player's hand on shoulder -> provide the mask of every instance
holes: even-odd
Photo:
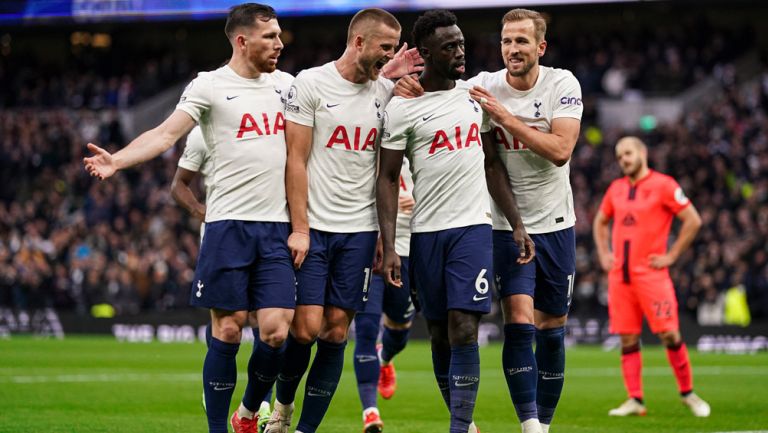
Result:
[[[608,272],[612,269],[614,265],[615,259],[612,253],[609,253],[605,254],[600,254],[599,257],[600,265],[604,272]]]
[[[654,269],[663,269],[667,268],[672,265],[677,260],[669,254],[652,254],[648,256],[649,262],[650,267]]]
[[[393,94],[407,99],[415,98],[424,95],[424,90],[419,82],[418,78],[412,75],[406,75],[398,80],[394,88]]]
[[[520,254],[517,259],[517,263],[524,264],[531,262],[535,256],[535,244],[528,234],[524,227],[518,225],[513,232],[513,237],[518,247]]]
[[[389,62],[385,64],[382,70],[383,76],[390,79],[397,79],[410,74],[421,72],[424,68],[424,62],[419,53],[417,48],[408,49],[407,41]]]
[[[480,86],[474,86],[469,92],[471,98],[479,103],[485,112],[497,123],[502,124],[505,117],[510,115],[507,109],[486,89]]]
[[[299,269],[303,263],[308,253],[310,245],[310,238],[308,233],[294,231],[288,236],[287,244],[292,256],[295,269]]]
[[[113,157],[108,151],[92,143],[88,143],[86,148],[94,155],[89,157],[84,158],[83,162],[86,170],[91,176],[99,178],[101,180],[105,179],[113,175],[117,170]]]

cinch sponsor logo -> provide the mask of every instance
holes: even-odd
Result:
[[[582,99],[580,98],[563,96],[560,100],[560,104],[565,105],[575,105],[579,106],[582,105]]]

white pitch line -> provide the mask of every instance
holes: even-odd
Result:
[[[20,375],[4,374],[0,375],[0,383],[30,384],[47,383],[93,383],[116,382],[198,382],[202,380],[200,373],[155,373],[151,374],[141,373],[81,373],[83,374],[47,375]],[[694,369],[694,375],[705,376],[721,375],[726,376],[768,376],[768,367],[752,366],[702,366]],[[618,368],[572,368],[567,370],[566,377],[616,377],[622,375]],[[671,374],[671,369],[667,367],[645,367],[643,371],[643,376],[667,376]],[[405,375],[416,374],[423,374],[423,371],[404,370],[399,373]],[[485,376],[491,376],[502,375],[499,370],[483,372]],[[238,374],[238,380],[247,380],[247,374]],[[767,430],[760,433],[768,433]]]

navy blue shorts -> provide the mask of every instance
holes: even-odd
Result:
[[[491,304],[492,250],[492,230],[490,225],[475,225],[433,232],[412,233],[410,251],[411,283],[415,288],[422,313],[427,320],[447,320],[448,310],[461,310],[486,314],[490,312]]]
[[[331,305],[348,310],[359,312],[364,310],[369,289],[378,233],[374,231],[355,233],[332,233],[311,229],[310,234],[310,249],[300,269],[296,272],[297,284],[297,305]]]
[[[295,308],[296,283],[291,255],[287,246],[287,239],[290,229],[288,223],[270,222],[258,222],[235,220],[222,220],[206,224],[195,273],[190,299],[190,305],[198,307],[213,308],[230,311],[251,311],[263,308]]]
[[[384,278],[379,275],[374,275],[371,281],[368,298],[363,313],[380,315],[384,312],[389,319],[396,323],[404,324],[410,322],[415,314],[415,309],[411,299],[410,287],[408,274],[409,268],[408,257],[401,257],[401,275],[402,287],[391,286],[386,284]]]
[[[493,231],[493,245],[494,267],[496,274],[496,285],[502,298],[511,295],[524,294],[533,297],[535,309],[557,316],[568,314],[575,277],[575,231],[573,227],[554,232],[530,235],[535,244],[536,255],[533,261],[522,266],[515,261],[519,253],[511,231]]]

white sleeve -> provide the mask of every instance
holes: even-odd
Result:
[[[187,86],[183,92],[179,102],[176,107],[177,110],[181,110],[187,113],[198,123],[200,123],[200,119],[205,115],[212,105],[212,91],[213,83],[211,77],[206,74],[201,73],[193,80]]]
[[[310,127],[314,127],[315,113],[318,107],[318,98],[315,92],[316,86],[310,76],[305,72],[301,72],[294,80],[289,90],[285,106],[286,119],[295,123]]]
[[[574,118],[580,120],[582,116],[583,108],[581,89],[578,80],[574,77],[572,73],[568,72],[555,84],[554,95],[555,98],[554,103],[553,119],[563,117]]]
[[[381,147],[393,150],[405,150],[411,130],[411,127],[404,112],[405,110],[400,107],[400,98],[391,100],[385,110],[382,131],[382,136]]]
[[[181,157],[178,162],[178,166],[193,172],[198,172],[203,164],[207,150],[201,129],[198,125],[188,134],[185,148]]]

